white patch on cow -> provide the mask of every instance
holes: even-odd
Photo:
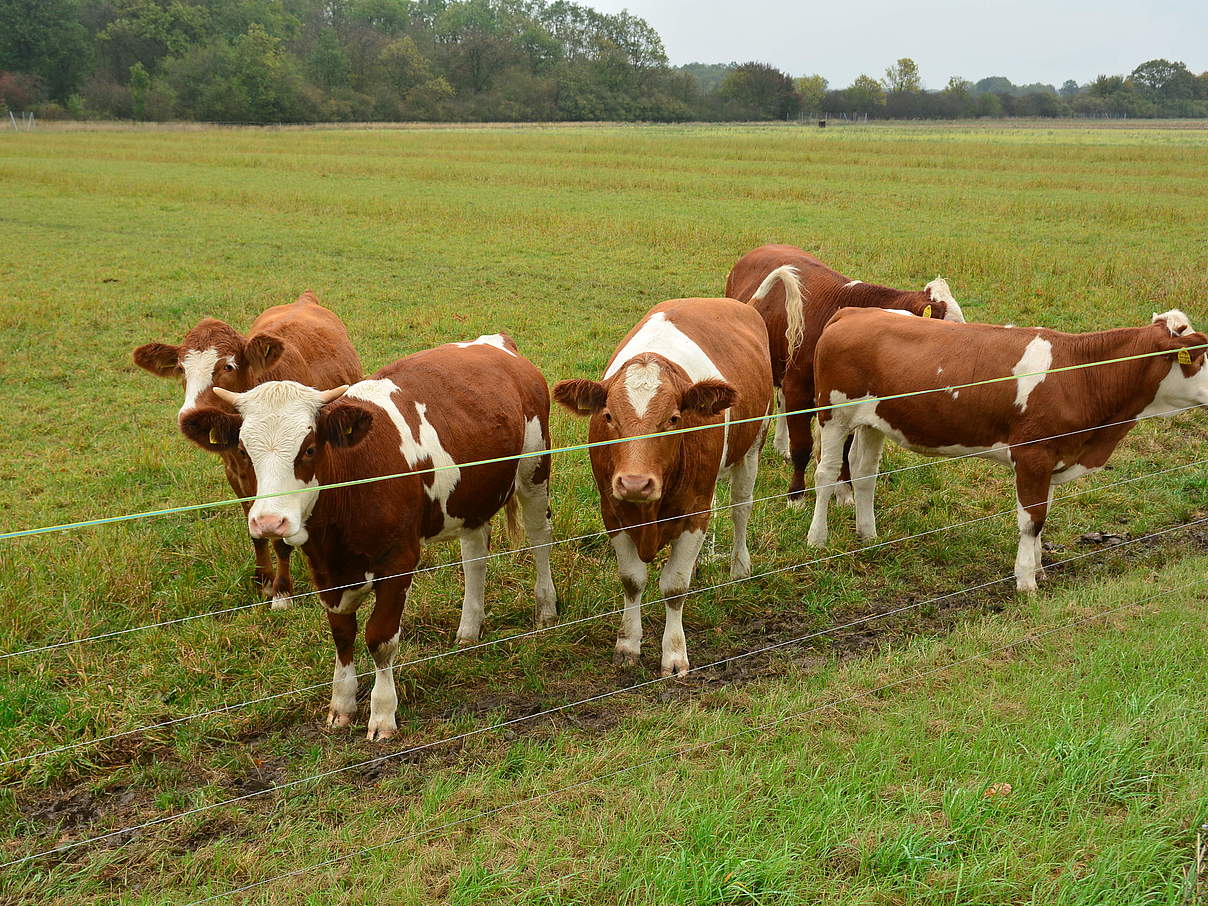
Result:
[[[1189,377],[1184,375],[1182,366],[1176,361],[1172,361],[1168,372],[1157,387],[1152,401],[1139,413],[1138,418],[1170,414],[1174,410],[1196,405],[1208,405],[1208,367],[1201,367]]]
[[[426,417],[428,405],[418,401],[414,403],[419,423],[418,435],[413,434],[392,396],[399,388],[389,379],[369,379],[353,385],[345,395],[350,398],[372,403],[382,409],[390,419],[401,437],[400,449],[408,468],[417,468],[426,459],[434,469],[430,488],[425,481],[425,490],[429,498],[439,505],[444,515],[444,526],[439,536],[428,541],[441,540],[456,536],[464,521],[448,515],[448,501],[460,479],[460,469],[453,458],[444,447],[435,429]]]
[[[784,391],[779,387],[775,389],[773,406],[781,415],[775,419],[773,446],[787,461],[791,456],[787,418],[784,414],[786,410]]]
[[[672,540],[669,554],[660,575],[660,590],[666,602],[665,607],[665,627],[662,643],[661,672],[663,676],[686,674],[690,670],[682,621],[682,614],[685,601],[684,595],[688,592],[705,533],[699,530],[684,532]]]
[[[957,323],[965,323],[965,318],[962,311],[945,279],[938,276],[923,288],[933,301],[946,303],[947,308],[944,320]]]
[[[622,366],[635,356],[647,352],[657,353],[674,362],[685,370],[691,380],[696,382],[710,378],[725,379],[725,377],[700,346],[666,318],[665,313],[659,312],[649,318],[622,349],[614,356],[604,374],[605,381],[618,372]]]
[[[1038,535],[1033,529],[1033,518],[1017,498],[1017,520],[1019,531],[1019,538],[1014,573],[1017,580],[1017,589],[1026,592],[1035,591],[1037,587],[1036,576],[1040,564],[1037,552]]]
[[[486,345],[495,347],[513,357],[517,357],[516,353],[506,347],[504,337],[500,334],[478,336],[476,340],[469,342],[459,342],[452,345],[462,348],[478,345]]]
[[[256,475],[258,494],[275,494],[287,491],[295,492],[318,485],[315,479],[305,483],[297,479],[294,472],[294,463],[308,434],[315,428],[317,411],[324,405],[320,391],[292,381],[271,381],[257,386],[237,398],[236,407],[243,417],[240,438],[252,463]],[[305,491],[255,501],[248,513],[249,525],[266,517],[280,516],[286,521],[286,542],[297,547],[307,540],[305,524],[318,498],[318,491]]]
[[[959,398],[960,392],[959,390],[948,389],[952,399],[955,400]]]
[[[936,372],[937,376],[942,375],[943,371],[944,370],[942,366],[938,366]]]
[[[373,589],[374,572],[365,572],[365,585],[346,589],[342,592],[339,604],[334,608],[328,608],[331,612],[339,614],[348,614],[355,613]]]
[[[1193,330],[1188,316],[1177,308],[1161,314],[1153,313],[1151,323],[1164,322],[1172,336],[1180,336]]]
[[[180,411],[181,416],[195,407],[199,396],[211,386],[213,373],[219,357],[216,347],[210,347],[204,350],[191,350],[183,356],[182,365],[185,382],[185,399]]]
[[[661,385],[661,369],[656,361],[645,364],[637,363],[630,364],[626,369],[624,381],[630,404],[638,418],[642,418]]]
[[[617,557],[618,569],[624,589],[624,608],[615,649],[615,658],[618,664],[636,664],[640,655],[640,646],[642,638],[641,600],[648,576],[647,565],[641,560],[636,547],[626,531],[613,533],[610,539]]]
[[[1046,375],[1035,373],[1047,371],[1052,365],[1052,343],[1036,335],[1028,344],[1019,360],[1012,369],[1013,375],[1028,375],[1018,379],[1015,403],[1021,413],[1025,411],[1030,394],[1045,380]]]
[[[848,282],[841,288],[847,289],[863,283],[864,282],[860,280],[856,279]]]
[[[1055,485],[1070,482],[1089,474],[1099,471],[1099,467],[1089,468],[1079,464],[1074,464],[1067,467],[1063,463],[1059,462],[1054,470],[1051,480],[1051,484]]]
[[[908,310],[898,309],[890,309],[886,308],[888,309],[883,309],[883,311],[909,317],[915,317],[914,313]]]

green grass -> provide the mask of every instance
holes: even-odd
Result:
[[[943,273],[970,319],[1088,329],[1145,323],[1151,313],[1179,306],[1201,321],[1208,154],[1204,130],[975,127],[841,129],[652,127],[377,130],[56,131],[0,135],[0,402],[0,531],[229,497],[220,469],[173,430],[180,389],[133,368],[129,351],[149,339],[175,341],[203,315],[245,327],[260,310],[311,288],[344,319],[369,370],[421,347],[506,329],[549,379],[598,374],[617,341],[651,303],[678,296],[719,294],[732,261],[763,241],[795,242],[854,277],[914,288]],[[251,902],[741,902],[1178,903],[1175,870],[1189,858],[1188,829],[1204,816],[1202,617],[1190,599],[1080,630],[751,738],[550,800],[253,894]],[[1018,604],[1009,584],[895,617],[880,642],[890,651],[837,668],[825,640],[673,688],[611,698],[548,723],[493,735],[165,824],[119,848],[83,847],[63,859],[0,870],[0,891],[13,900],[178,902],[505,803],[794,710],[1085,609],[1201,571],[1190,530],[1058,569],[1037,604]],[[318,729],[328,695],[320,689],[4,768],[5,860],[647,679],[611,668],[614,616],[400,671],[400,738],[382,747]],[[254,609],[3,661],[0,671],[0,760],[329,680],[331,647],[316,603],[306,598],[287,614]],[[250,603],[250,548],[236,512],[216,510],[0,543],[0,652]],[[697,596],[686,615],[691,660],[706,663],[852,617],[1009,575],[1014,552],[1012,515]],[[1072,557],[1085,530],[1147,533],[1208,515],[1208,488],[1200,465],[1058,503],[1045,535]],[[902,537],[1012,508],[1009,472],[985,462],[946,462],[892,476],[878,497],[883,537]],[[1061,491],[1079,491],[1208,457],[1202,414],[1139,425],[1104,473]],[[594,537],[554,549],[562,616],[569,621],[618,607],[620,592],[608,544]],[[451,648],[460,596],[460,572],[447,568],[417,579],[403,623],[403,661]],[[775,501],[758,505],[751,529],[756,572],[809,561],[803,516]],[[496,560],[489,568],[487,638],[531,628],[531,559]],[[554,515],[560,539],[600,530],[586,454],[573,452],[554,463]],[[768,450],[756,494],[782,493],[788,469]],[[644,664],[655,670],[661,613],[648,607]],[[555,413],[554,444],[581,442],[585,425]],[[832,520],[832,549],[856,547],[849,511]],[[985,785],[1005,779],[1014,786],[1002,809],[980,798]],[[702,564],[697,586],[726,581],[725,559]],[[431,549],[428,564],[453,560],[455,546]],[[891,449],[886,469],[920,461]],[[835,651],[868,647],[852,634]]]

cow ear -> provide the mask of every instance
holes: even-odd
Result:
[[[691,386],[682,396],[680,406],[681,410],[696,412],[703,415],[715,415],[732,406],[737,398],[737,391],[729,384],[719,379],[706,379]]]
[[[1176,359],[1180,365],[1198,367],[1203,365],[1205,361],[1205,355],[1208,351],[1208,336],[1201,332],[1189,332],[1170,339],[1177,348]]]
[[[327,406],[320,410],[317,419],[317,434],[324,442],[336,447],[352,448],[363,440],[373,423],[373,414],[360,406],[347,403]]]
[[[553,388],[552,394],[554,399],[574,415],[587,416],[601,411],[607,404],[607,392],[602,383],[586,379],[569,379],[558,382]]]
[[[241,416],[212,407],[205,407],[191,410],[180,419],[180,430],[189,440],[208,452],[220,453],[234,448],[239,443],[239,434],[242,424]]]
[[[253,375],[262,374],[278,362],[284,350],[284,343],[280,338],[271,334],[260,334],[249,339],[244,348],[244,355]]]
[[[173,377],[180,374],[179,357],[180,347],[154,342],[145,344],[135,349],[132,356],[134,364],[154,375],[161,377]]]

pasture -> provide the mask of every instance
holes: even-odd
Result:
[[[642,668],[612,667],[617,615],[621,592],[584,451],[554,456],[554,567],[562,624],[539,634],[400,667],[399,735],[383,745],[364,741],[364,710],[351,730],[325,730],[332,650],[321,608],[307,595],[284,613],[253,606],[250,547],[237,506],[0,541],[0,654],[131,629],[138,631],[4,658],[0,666],[1,862],[151,822],[140,831],[0,868],[3,902],[183,904],[402,838],[402,842],[238,894],[230,902],[369,903],[1180,903],[1196,827],[1208,820],[1204,586],[1208,530],[1181,525],[1208,517],[1208,431],[1199,412],[1140,423],[1103,472],[1062,488],[1044,534],[1057,567],[1034,601],[1017,597],[1009,578],[1017,534],[1009,469],[979,461],[941,461],[884,478],[878,492],[881,540],[909,539],[795,568],[858,547],[850,510],[836,509],[827,551],[806,548],[807,514],[783,506],[789,467],[766,446],[750,534],[756,579],[699,593],[684,608],[692,665],[702,666],[878,613],[904,612],[619,695],[608,694],[657,677],[662,605],[646,607]],[[852,277],[913,289],[942,273],[970,320],[1083,330],[1147,324],[1151,313],[1182,307],[1200,330],[1207,321],[1208,133],[1201,129],[1012,127],[618,127],[277,130],[58,130],[0,135],[0,532],[230,497],[220,466],[176,433],[180,388],[133,367],[130,350],[151,339],[175,343],[204,315],[245,328],[260,310],[311,289],[344,320],[367,370],[430,345],[506,330],[549,380],[600,374],[616,343],[649,306],[668,297],[720,295],[734,259],[762,242],[793,242]],[[400,663],[451,652],[462,590],[456,567],[418,575],[404,614]],[[532,629],[532,556],[503,554],[488,565],[485,643]],[[695,588],[727,583],[729,519],[716,517],[717,555],[698,569]],[[581,443],[586,424],[554,411],[553,445]],[[1078,543],[1090,531],[1143,539],[1116,550]],[[456,545],[430,547],[424,566],[455,563]],[[925,462],[890,446],[885,471]],[[144,630],[140,627],[230,608],[239,610]],[[731,735],[802,712],[768,730]],[[295,556],[298,592],[311,589]]]

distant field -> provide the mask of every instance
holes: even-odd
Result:
[[[0,532],[231,496],[218,465],[175,432],[180,387],[134,368],[129,352],[148,339],[175,342],[204,315],[245,328],[259,311],[310,288],[343,318],[369,370],[422,347],[506,329],[549,379],[599,375],[616,342],[653,302],[721,292],[734,259],[764,241],[797,243],[852,277],[915,289],[942,273],[970,319],[1082,330],[1147,323],[1151,313],[1178,307],[1207,323],[1208,129],[1028,124],[955,126],[76,130],[0,134]],[[233,897],[247,903],[886,903],[1180,904],[1196,826],[1208,819],[1204,588],[1197,586],[786,724]],[[0,872],[2,902],[180,904],[496,808],[845,697],[1203,577],[1208,531],[1183,528],[1112,553],[1078,543],[1091,530],[1138,537],[1208,517],[1205,414],[1139,425],[1105,472],[1065,488],[1045,531],[1053,560],[1095,554],[1054,571],[1036,602],[1019,601],[1008,582],[700,674],[184,818]],[[2,767],[0,862],[171,815],[641,682],[657,675],[662,606],[647,607],[643,670],[619,673],[611,664],[615,616],[400,669],[400,735],[383,745],[321,727],[330,691],[320,688]],[[700,594],[685,607],[690,657],[696,666],[1010,575],[1016,544],[1010,472],[987,463],[951,460],[887,477],[878,493],[883,539],[901,538],[1007,510],[1006,515],[807,567],[806,518],[775,499],[756,505],[750,538],[755,570],[777,575]],[[0,761],[330,681],[332,649],[318,603],[308,597],[284,614],[257,608],[0,660]],[[238,511],[227,508],[0,542],[0,654],[251,603],[250,548]],[[622,599],[609,544],[599,535],[557,545],[552,556],[564,622],[616,609]],[[418,577],[403,620],[402,662],[451,649],[461,598],[456,568]],[[490,563],[485,640],[531,629],[532,558],[504,556]],[[601,529],[585,452],[554,460],[553,506],[558,539]],[[756,497],[782,494],[789,470],[768,446]],[[832,519],[832,554],[857,548],[850,510]],[[555,412],[554,444],[582,442],[586,425]],[[722,557],[698,570],[698,588],[727,580]],[[431,548],[428,566],[455,560],[455,545]],[[891,448],[885,470],[923,462]],[[1001,804],[983,791],[1004,780],[1014,788]],[[729,520],[717,520],[718,553],[728,551]]]

